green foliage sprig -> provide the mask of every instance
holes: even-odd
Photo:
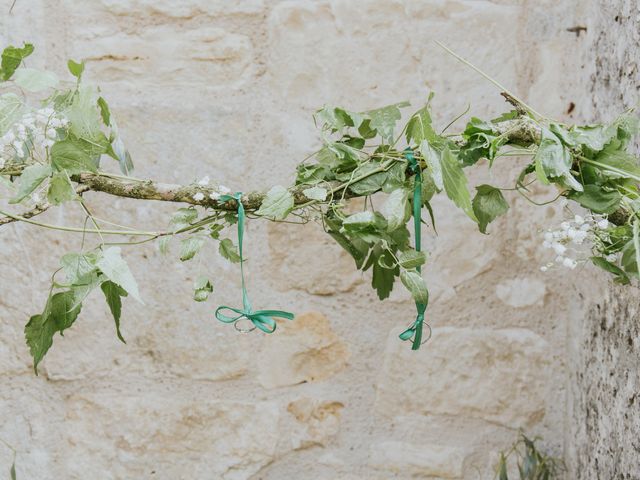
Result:
[[[640,165],[629,149],[631,139],[638,133],[638,118],[628,111],[610,124],[570,126],[544,118],[507,92],[514,109],[492,120],[471,119],[460,134],[449,134],[435,127],[431,114],[431,97],[399,128],[407,101],[360,113],[336,106],[326,106],[313,115],[324,145],[297,166],[293,187],[274,186],[266,192],[250,192],[239,197],[249,218],[262,218],[278,222],[303,223],[319,218],[325,231],[353,257],[357,270],[371,270],[371,284],[380,299],[388,298],[398,277],[418,304],[428,297],[428,288],[419,270],[427,261],[427,254],[412,249],[407,224],[413,213],[415,174],[407,163],[407,150],[415,157],[422,179],[420,200],[429,217],[428,225],[436,232],[436,216],[431,204],[435,195],[443,193],[487,234],[489,224],[510,208],[499,187],[479,184],[472,195],[465,171],[485,158],[490,169],[503,157],[518,156],[530,158],[512,188],[528,199],[528,186],[535,182],[556,187],[559,196],[573,201],[609,223],[589,233],[592,243],[591,260],[624,284],[638,277],[640,258],[640,191]],[[69,61],[68,68],[75,80],[65,88],[54,74],[25,67],[23,62],[34,50],[28,43],[23,48],[9,47],[3,51],[0,73],[6,92],[0,95],[0,175],[12,196],[10,202],[27,208],[21,215],[1,209],[0,225],[16,221],[99,238],[98,244],[63,256],[42,312],[30,318],[24,331],[36,368],[51,346],[55,333],[62,333],[75,322],[88,295],[99,288],[112,314],[119,339],[123,297],[131,296],[142,302],[135,279],[121,253],[121,248],[156,240],[165,253],[172,238],[180,238],[180,261],[189,261],[213,241],[220,255],[236,264],[240,259],[238,250],[227,230],[237,222],[237,200],[229,200],[229,189],[204,179],[187,185],[171,185],[132,177],[133,164],[105,98],[83,81],[84,63]],[[159,200],[191,204],[176,211],[165,230],[143,231],[95,217],[82,195],[89,190],[143,200]],[[85,225],[76,227],[41,223],[32,218],[54,206],[66,203],[78,206],[86,215]],[[194,284],[194,300],[206,301],[215,288],[210,278],[200,275]],[[561,251],[569,237],[552,237],[550,245]],[[121,173],[109,172],[108,157],[116,161]],[[39,95],[39,108],[30,106],[32,95]],[[359,212],[351,198],[362,198]],[[123,237],[123,241],[112,241],[113,236]]]

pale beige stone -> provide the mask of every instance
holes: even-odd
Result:
[[[418,351],[412,351],[407,344],[398,341],[396,329],[389,336],[383,366],[379,376],[377,390],[376,411],[387,418],[411,412],[424,415],[453,415],[461,417],[479,418],[514,428],[530,426],[540,421],[545,413],[545,386],[550,354],[549,345],[542,337],[527,329],[507,329],[435,327],[431,340]]]
[[[341,411],[345,405],[336,401],[333,402],[329,401],[322,402],[312,398],[306,397],[294,400],[288,404],[287,411],[294,417],[298,424],[294,427],[294,431],[290,438],[292,445],[294,449],[305,448],[315,445],[326,446],[328,442],[334,438],[339,432]]]
[[[373,445],[370,449],[370,462],[375,468],[408,475],[427,476],[450,479],[462,478],[465,455],[464,449],[445,445],[428,443],[422,444],[416,444],[398,441],[384,441]]]
[[[515,278],[506,280],[496,285],[496,294],[499,299],[507,305],[516,308],[521,308],[543,303],[544,298],[546,291],[546,285],[540,280],[528,277],[526,278]]]
[[[258,379],[263,387],[271,388],[317,381],[329,378],[342,370],[346,367],[350,354],[346,345],[332,330],[328,319],[324,315],[314,312],[310,312],[299,315],[291,322],[280,322],[276,333],[265,338],[258,355],[259,363],[259,372]]]
[[[97,478],[143,478],[154,475],[158,478],[221,478],[235,480],[245,480],[276,457],[279,413],[277,405],[272,402],[251,402],[221,401],[204,398],[189,398],[184,395],[164,395],[159,389],[140,396],[133,396],[126,393],[104,392],[87,394],[79,393],[71,395],[65,402],[67,410],[63,440],[70,446],[65,455],[67,478],[85,478],[88,471]]]

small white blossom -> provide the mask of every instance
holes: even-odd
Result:
[[[198,202],[203,200],[205,197],[205,195],[201,192],[197,192],[197,193],[193,195],[193,199]]]
[[[575,215],[574,218],[574,222],[578,225],[582,225],[585,221],[583,217],[579,215]]]
[[[216,201],[220,199],[221,194],[216,192],[212,192],[209,196],[209,198]]]
[[[548,249],[552,247],[552,243],[549,241],[545,240],[543,243],[543,247]]]
[[[198,182],[199,185],[204,186],[209,184],[210,180],[209,176],[205,176],[200,180]]]
[[[548,269],[548,267],[546,266],[541,266],[540,269],[542,272],[546,272]]]
[[[603,219],[597,222],[597,226],[598,228],[603,230],[608,228],[609,227],[609,223],[607,219]]]
[[[614,263],[616,262],[618,258],[617,254],[610,254],[605,257],[605,259],[608,261],[612,263]]]
[[[554,243],[553,245],[552,243],[552,247],[557,254],[560,255],[564,254],[566,252],[567,248],[562,244],[558,243]]]
[[[564,258],[563,262],[561,263],[566,267],[572,269],[576,268],[577,264],[578,263],[574,260],[570,258]]]

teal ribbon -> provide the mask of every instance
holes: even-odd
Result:
[[[218,307],[215,312],[215,317],[221,322],[234,324],[237,330],[244,332],[251,331],[257,328],[266,333],[273,333],[276,329],[276,322],[275,318],[280,318],[291,320],[294,318],[294,314],[289,312],[278,310],[261,310],[253,311],[248,295],[245,283],[243,264],[243,241],[245,214],[241,199],[242,193],[238,192],[232,195],[221,195],[220,200],[224,201],[235,200],[238,205],[238,236],[242,289],[243,309],[224,306]],[[238,327],[237,323],[242,320],[249,320],[253,326],[250,330],[243,330]]]
[[[406,149],[404,154],[409,163],[409,169],[414,175],[413,210],[415,241],[415,251],[421,251],[421,220],[422,198],[422,172],[411,150]],[[412,350],[418,350],[422,343],[422,338],[425,313],[428,304],[416,302],[417,316],[412,325],[399,335],[399,338],[404,341],[409,340],[413,338],[412,346]],[[429,330],[429,335],[425,341],[429,339],[431,335],[431,328],[427,323],[426,325]],[[417,271],[421,274],[421,266],[417,266]]]

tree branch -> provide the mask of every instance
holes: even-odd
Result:
[[[235,200],[223,202],[214,198],[221,193],[217,188],[192,184],[187,185],[163,183],[150,180],[143,180],[118,176],[104,172],[96,173],[84,173],[72,176],[72,180],[85,188],[84,191],[95,191],[121,197],[145,200],[152,200],[184,203],[203,206],[217,210],[228,211],[235,211],[237,207]],[[497,124],[500,134],[504,135],[512,142],[527,145],[540,143],[540,128],[533,120],[526,116],[502,122]],[[266,195],[265,191],[256,191],[243,193],[242,200],[244,208],[250,211],[257,210],[261,205]],[[303,190],[307,187],[294,187],[289,189],[294,198],[294,205],[301,206],[313,201],[304,195]],[[19,176],[28,165],[8,165],[0,169],[0,175]],[[21,216],[29,218],[45,211],[50,206],[46,204],[35,208]],[[342,193],[349,185],[336,183],[329,188],[339,188],[333,193]],[[462,147],[465,143],[461,137],[452,137],[453,141]],[[360,197],[346,190],[344,198]],[[0,225],[14,221],[9,218],[5,218],[0,221]],[[204,199],[198,200],[193,198],[197,193],[202,193]]]

